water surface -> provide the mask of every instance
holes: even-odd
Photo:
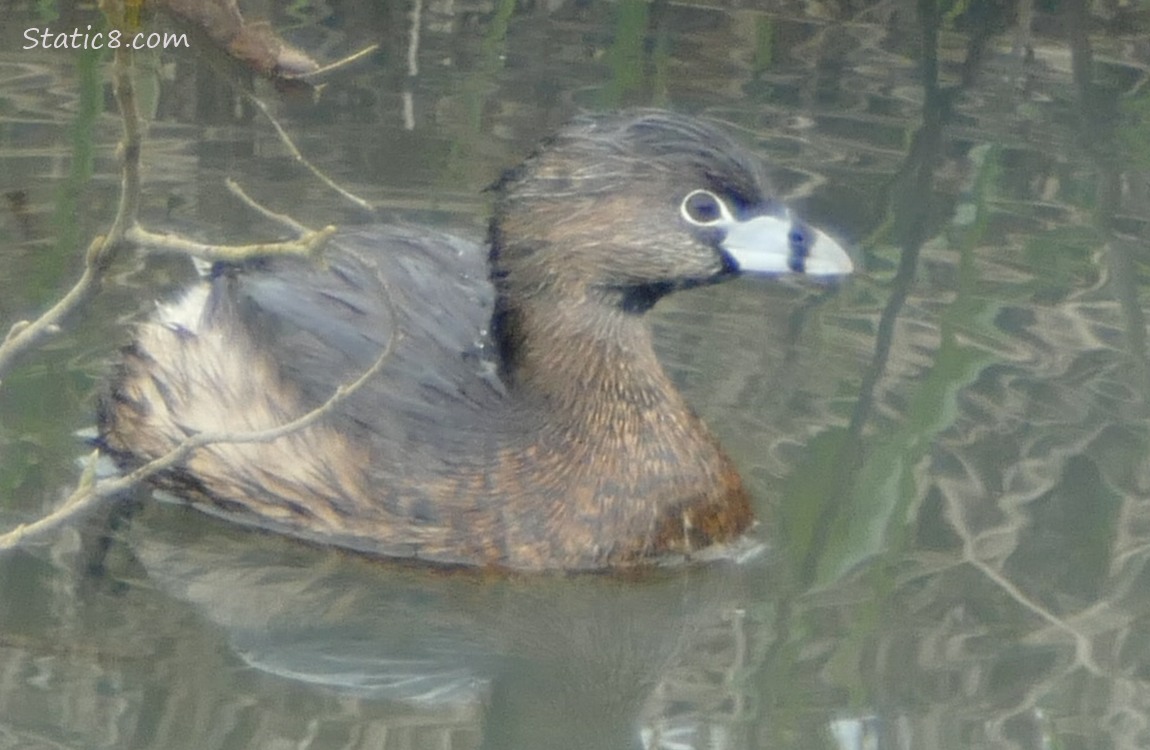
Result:
[[[101,517],[0,558],[0,748],[793,748],[1150,747],[1150,652],[1146,563],[1150,550],[1146,324],[1150,156],[1147,19],[1141,6],[887,3],[498,2],[462,3],[252,4],[281,34],[322,61],[380,42],[377,53],[329,79],[318,99],[255,81],[200,43],[191,49],[138,55],[137,80],[146,117],[144,221],[218,243],[278,236],[222,188],[230,176],[261,201],[312,226],[361,222],[363,217],[302,169],[241,92],[251,86],[318,167],[392,216],[481,237],[489,198],[481,190],[550,130],[578,111],[654,105],[721,119],[771,163],[779,190],[804,217],[852,243],[867,269],[837,291],[736,282],[671,297],[653,315],[667,367],[734,456],[756,495],[766,553],[749,562],[629,577],[489,578],[398,568],[234,529],[176,507],[153,504],[124,524]],[[106,54],[21,49],[24,28],[99,23],[90,11],[65,4],[4,2],[0,50],[0,330],[42,308],[70,285],[90,237],[108,227],[118,195],[116,118]],[[57,504],[79,478],[76,430],[91,426],[94,395],[135,321],[194,274],[185,259],[139,253],[122,257],[97,300],[44,347],[24,357],[0,384],[0,529],[33,520]]]

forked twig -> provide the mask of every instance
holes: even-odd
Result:
[[[320,253],[324,245],[338,231],[335,226],[329,225],[319,230],[304,230],[304,234],[296,240],[230,246],[200,243],[172,234],[151,232],[137,225],[128,230],[126,238],[134,243],[151,248],[176,251],[209,261],[221,261],[236,262],[251,258],[272,255],[288,255],[314,258]]]
[[[212,444],[267,443],[308,427],[329,413],[342,401],[354,393],[379,372],[390,357],[400,336],[393,328],[384,346],[370,367],[351,383],[339,386],[324,403],[312,410],[290,421],[272,428],[245,432],[205,432],[190,436],[166,454],[146,463],[125,476],[101,482],[94,482],[96,452],[90,458],[78,487],[56,510],[32,523],[19,525],[9,532],[0,535],[0,551],[10,550],[24,542],[53,530],[95,507],[105,499],[131,490],[150,477],[174,467],[184,461],[196,449]],[[379,280],[384,284],[384,301],[392,320],[396,319],[392,296],[385,280],[381,276]]]
[[[208,245],[174,235],[150,231],[140,226],[137,219],[141,192],[140,165],[142,134],[131,70],[131,50],[117,49],[113,61],[113,86],[123,125],[123,138],[120,145],[121,192],[116,214],[108,233],[94,238],[87,249],[83,274],[69,292],[35,321],[21,321],[13,325],[0,344],[0,374],[18,356],[58,329],[61,322],[97,292],[103,275],[123,246],[131,244],[177,251],[209,260],[234,261],[261,255],[284,254],[314,257],[337,231],[333,225],[312,231],[290,218],[269,212],[244,195],[243,199],[263,214],[294,230],[299,237],[293,241],[235,246]],[[114,480],[96,481],[96,453],[87,464],[77,487],[55,511],[37,520],[0,535],[0,551],[7,550],[57,528],[113,496],[130,490],[146,479],[181,463],[194,451],[208,444],[270,442],[317,422],[382,369],[401,334],[393,329],[378,357],[354,382],[341,386],[320,406],[275,428],[239,433],[200,433],[187,438],[169,452]],[[255,100],[297,159],[309,167],[315,175],[353,202],[370,210],[369,204],[341,189],[304,160],[278,123],[270,116],[262,102]],[[390,289],[381,275],[385,303],[396,320]],[[340,63],[345,63],[370,52],[370,48]],[[243,194],[232,182],[228,186],[234,193]]]
[[[19,321],[11,327],[0,346],[0,376],[17,357],[38,345],[45,337],[59,330],[59,325],[93,296],[99,288],[103,274],[123,245],[124,233],[129,226],[135,223],[140,193],[139,156],[141,145],[141,133],[133,80],[130,71],[130,50],[122,48],[115,50],[113,68],[113,87],[124,129],[121,145],[121,191],[116,215],[107,234],[93,239],[85,254],[85,266],[80,278],[58,302],[34,321]]]

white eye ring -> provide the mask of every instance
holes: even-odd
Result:
[[[693,225],[707,227],[734,223],[734,219],[730,210],[724,201],[717,195],[709,190],[701,189],[696,189],[683,198],[680,208],[680,213],[684,220]]]

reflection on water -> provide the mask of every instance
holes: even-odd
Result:
[[[661,350],[677,382],[724,440],[758,497],[770,554],[752,563],[639,576],[492,580],[389,567],[230,529],[173,507],[152,508],[101,537],[107,517],[0,560],[0,747],[616,748],[621,747],[1150,747],[1146,560],[1150,549],[1145,264],[1150,196],[1144,15],[1131,5],[1067,3],[1054,14],[1026,3],[864,4],[502,3],[291,5],[272,24],[313,56],[330,60],[380,40],[380,51],[330,79],[318,100],[256,84],[310,159],[391,216],[481,233],[487,182],[577,109],[663,105],[724,119],[773,163],[778,188],[812,220],[858,245],[869,271],[837,291],[734,283],[671,297],[656,313]],[[106,61],[92,53],[24,51],[6,35],[0,48],[0,330],[64,289],[89,238],[107,226],[118,194]],[[145,221],[211,240],[261,240],[276,232],[225,193],[222,180],[234,176],[259,199],[314,226],[363,220],[302,170],[238,91],[244,77],[204,49],[138,56],[138,85],[150,120],[145,157]],[[91,393],[131,321],[191,274],[181,259],[127,257],[87,313],[8,374],[0,387],[0,528],[34,519],[76,482],[74,431],[91,423]],[[3,6],[14,27],[91,23],[83,9]]]
[[[208,524],[196,544],[188,545],[187,530],[205,526],[185,511],[180,533],[154,528],[134,549],[152,582],[196,607],[226,630],[232,650],[247,664],[265,672],[321,686],[375,705],[402,704],[418,716],[426,734],[456,732],[480,738],[482,747],[633,747],[638,726],[647,736],[686,739],[705,747],[710,735],[745,731],[731,721],[742,716],[742,670],[747,667],[751,635],[743,609],[740,577],[718,568],[639,574],[620,581],[607,577],[513,577],[413,569],[354,560],[340,553],[319,553],[282,540],[222,532],[218,524]]]

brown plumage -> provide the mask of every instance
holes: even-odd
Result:
[[[437,562],[523,569],[601,569],[649,562],[737,539],[753,522],[748,495],[733,464],[663,373],[642,313],[673,289],[719,281],[740,272],[838,274],[850,271],[848,256],[824,235],[802,225],[771,199],[757,161],[716,129],[698,120],[659,111],[577,119],[499,182],[488,250],[431,230],[378,226],[340,234],[327,251],[325,267],[298,260],[266,260],[215,269],[209,282],[141,327],[100,407],[101,433],[105,447],[125,467],[162,455],[192,432],[252,430],[273,426],[314,407],[372,363],[394,332],[400,333],[383,371],[321,422],[268,444],[215,444],[202,449],[156,483],[212,512],[243,522],[374,554]]]

